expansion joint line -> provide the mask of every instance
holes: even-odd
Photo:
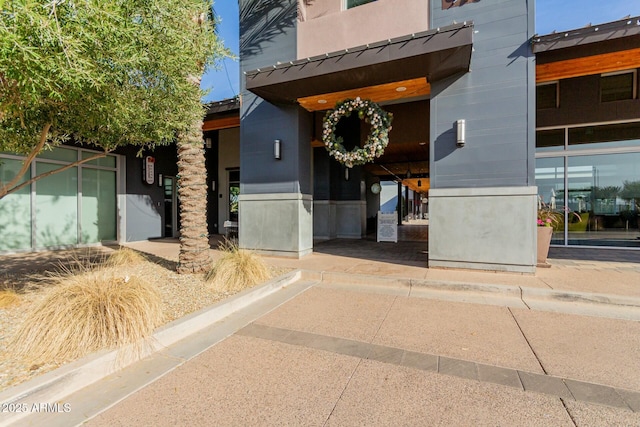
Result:
[[[562,398],[560,398],[560,400],[564,408],[572,423],[574,427],[578,427],[578,425],[577,423],[566,404],[565,400]]]
[[[536,359],[540,367],[545,375],[548,375],[548,373],[544,367],[538,355],[532,346],[521,327],[518,321],[514,315],[510,307],[507,307],[508,310],[512,318],[520,331],[528,346],[531,351]]]
[[[531,310],[531,308],[526,302],[524,299],[523,294],[524,293],[522,288],[523,287],[519,286],[520,294],[520,299],[522,303],[526,306],[528,310]]]
[[[348,380],[335,403],[331,411],[322,426],[326,426],[334,412],[338,404],[342,399],[343,396],[350,384],[353,378],[364,359],[365,358],[360,358],[358,362],[353,370],[350,375]],[[388,316],[398,297],[396,295],[386,312],[377,329],[369,343],[370,344],[374,341],[382,327]]]
[[[378,335],[378,334],[387,318],[390,312],[398,298],[398,296],[395,296],[392,302],[386,312],[383,318],[369,343],[372,344],[375,339]]]

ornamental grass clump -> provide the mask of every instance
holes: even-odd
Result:
[[[12,289],[0,289],[0,308],[6,308],[15,305],[19,303],[20,299],[19,295]]]
[[[59,362],[78,358],[92,352],[103,349],[120,348],[125,346],[136,355],[142,354],[146,339],[151,337],[153,331],[163,320],[161,295],[155,287],[136,277],[118,274],[116,269],[105,268],[96,270],[75,272],[57,277],[52,286],[45,290],[43,297],[30,311],[14,337],[12,344],[17,354],[31,363]]]
[[[230,292],[236,292],[266,281],[271,278],[270,270],[261,258],[256,254],[248,250],[241,249],[233,242],[226,241],[221,245],[219,249],[223,254],[214,264],[212,268],[207,274],[205,278],[210,287],[217,291]]]
[[[106,259],[104,265],[111,267],[118,267],[134,265],[140,264],[146,261],[146,257],[138,252],[128,248],[121,248],[109,255]]]

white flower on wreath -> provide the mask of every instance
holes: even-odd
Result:
[[[385,111],[377,104],[369,100],[363,100],[358,97],[354,99],[347,99],[337,103],[334,109],[327,112],[323,121],[323,129],[322,138],[328,153],[339,162],[350,168],[354,166],[368,163],[381,156],[389,142],[389,133],[392,129],[391,124],[394,115]],[[355,110],[360,118],[371,124],[371,129],[363,147],[357,147],[348,152],[343,144],[343,139],[335,135],[336,126],[342,117],[349,117]]]

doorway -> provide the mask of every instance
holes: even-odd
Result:
[[[177,200],[176,177],[170,176],[163,176],[164,206],[164,237],[179,237],[178,222],[178,205]]]

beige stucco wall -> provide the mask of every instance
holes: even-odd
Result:
[[[429,29],[429,0],[379,0],[347,10],[342,10],[343,0],[330,0],[314,1],[306,6],[304,0],[298,0],[300,5],[300,13],[298,25],[297,53],[298,59],[324,54],[379,41],[424,31]]]

